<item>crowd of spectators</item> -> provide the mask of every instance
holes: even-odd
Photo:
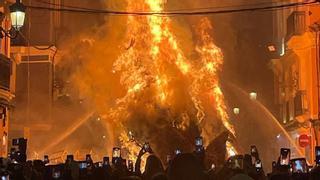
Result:
[[[25,150],[26,143],[22,143],[16,151],[11,151],[9,158],[0,158],[0,170],[1,180],[91,180],[229,180],[291,180],[320,180],[320,166],[318,162],[320,159],[317,155],[315,166],[308,166],[306,158],[290,159],[290,149],[281,148],[278,160],[272,163],[272,172],[266,174],[259,156],[258,149],[252,145],[250,154],[230,156],[223,166],[217,166],[213,164],[209,167],[206,167],[204,162],[205,152],[205,148],[200,144],[196,144],[195,152],[187,153],[182,153],[178,149],[172,159],[171,157],[165,162],[166,166],[164,166],[162,161],[154,154],[148,143],[143,144],[135,162],[121,158],[121,148],[114,148],[112,158],[106,157],[100,162],[93,162],[90,154],[86,155],[85,161],[75,161],[73,155],[67,155],[65,163],[59,164],[50,163],[49,157],[45,156],[43,160],[26,161],[26,157],[20,149]],[[144,171],[141,171],[141,162],[143,156],[147,156]],[[316,148],[316,153],[320,152],[320,148]],[[24,141],[20,138],[20,143]]]

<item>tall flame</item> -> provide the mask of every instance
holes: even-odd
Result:
[[[235,133],[229,119],[223,93],[220,87],[218,74],[223,64],[223,55],[221,51],[214,43],[210,35],[212,28],[211,21],[207,18],[203,17],[199,23],[194,34],[197,40],[193,54],[198,54],[195,56],[186,55],[185,51],[179,40],[175,34],[174,23],[171,18],[166,16],[153,15],[151,16],[128,16],[126,21],[125,44],[121,49],[121,53],[114,62],[112,72],[120,77],[120,84],[125,90],[123,96],[117,99],[112,107],[106,111],[102,112],[103,116],[108,122],[112,122],[117,130],[122,147],[128,150],[129,159],[134,160],[140,149],[138,145],[130,140],[128,133],[130,130],[128,124],[130,120],[134,118],[138,106],[146,113],[142,114],[152,123],[152,118],[148,119],[158,112],[166,111],[167,118],[160,121],[170,124],[182,131],[187,128],[191,122],[196,122],[207,144],[211,142],[219,133],[226,129],[233,134]],[[163,12],[167,1],[165,0],[127,0],[127,11]],[[219,124],[223,124],[224,128],[220,128]],[[221,119],[220,123],[214,119]],[[96,92],[92,90],[92,95]]]
[[[116,71],[124,70],[121,79],[122,84],[126,86],[128,90],[127,95],[122,98],[119,102],[123,102],[123,106],[135,100],[135,96],[146,88],[151,86],[151,84],[155,84],[157,90],[156,97],[159,104],[171,106],[167,101],[170,94],[168,83],[170,80],[164,68],[167,63],[171,64],[174,63],[182,74],[193,81],[190,89],[190,95],[195,107],[198,111],[197,116],[198,121],[200,125],[205,118],[206,114],[199,94],[207,91],[214,100],[214,107],[225,128],[234,134],[234,130],[232,126],[228,121],[229,117],[226,111],[223,94],[219,85],[218,73],[223,63],[223,56],[221,50],[214,44],[209,32],[212,28],[210,21],[205,17],[200,21],[199,30],[200,41],[195,50],[200,54],[201,65],[200,69],[196,69],[196,66],[192,66],[185,56],[176,38],[173,34],[170,28],[171,20],[167,17],[158,16],[138,17],[129,16],[128,20],[128,27],[130,27],[127,33],[130,37],[135,37],[134,42],[140,41],[144,47],[141,49],[146,49],[150,47],[149,52],[149,56],[138,47],[140,43],[135,44],[128,50],[119,57],[114,66]],[[142,8],[142,10],[156,12],[163,12],[166,1],[162,0],[141,0],[137,2],[128,1],[128,10],[136,10]],[[127,135],[125,131],[121,133],[121,142],[129,151],[129,158],[133,159],[138,152],[140,148],[129,143]],[[206,139],[209,141],[213,138],[208,136],[208,134],[203,134]],[[140,32],[147,27],[149,28],[149,32]],[[115,111],[122,111],[127,108],[119,108]],[[147,60],[143,59],[144,56],[148,56]],[[168,60],[173,62],[163,62]]]

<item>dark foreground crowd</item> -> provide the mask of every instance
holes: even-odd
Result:
[[[310,180],[320,180],[320,151],[320,147],[316,148],[317,159],[315,167],[309,167],[305,158],[294,159],[290,159],[290,149],[281,149],[279,159],[272,163],[272,173],[265,174],[259,155],[258,149],[252,145],[250,154],[231,156],[222,167],[216,167],[213,163],[210,168],[205,168],[204,163],[205,151],[201,142],[196,144],[195,152],[189,153],[183,153],[176,149],[174,157],[168,156],[166,169],[163,165],[160,159],[152,153],[152,150],[147,143],[143,145],[137,158],[135,164],[131,160],[127,161],[121,157],[121,148],[114,148],[112,158],[106,157],[100,162],[93,162],[91,155],[86,155],[85,161],[75,161],[72,154],[67,156],[65,163],[52,165],[47,155],[43,160],[26,161],[26,157],[25,153],[26,147],[26,140],[20,138],[20,142],[13,143],[19,147],[15,150],[11,150],[9,158],[5,159],[0,159],[0,180],[69,180],[162,180],[252,180],[264,180],[268,179],[275,180]],[[147,152],[149,155],[146,161],[145,170],[141,173],[141,159]]]

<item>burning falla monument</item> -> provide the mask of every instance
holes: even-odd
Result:
[[[104,28],[95,36],[83,41],[87,44],[86,51],[77,52],[79,57],[73,65],[77,68],[70,74],[69,79],[73,86],[86,101],[90,110],[99,114],[104,123],[108,135],[106,139],[110,146],[105,148],[111,149],[112,146],[120,146],[128,152],[129,159],[134,159],[141,148],[130,137],[129,132],[133,133],[137,141],[150,143],[156,153],[163,159],[178,147],[186,151],[192,151],[194,146],[194,138],[200,135],[204,137],[205,144],[208,148],[208,153],[214,161],[224,160],[226,152],[235,150],[227,140],[229,135],[234,136],[234,130],[229,121],[226,104],[219,80],[219,73],[223,64],[223,55],[221,51],[213,42],[211,21],[205,17],[196,17],[197,21],[192,22],[192,26],[181,25],[181,20],[177,20],[168,15],[133,15],[114,17],[109,18]],[[127,0],[124,6],[128,12],[155,12],[160,13],[165,12],[167,0],[141,0],[133,1]],[[75,54],[73,46],[66,55]],[[60,62],[58,66],[71,65]]]

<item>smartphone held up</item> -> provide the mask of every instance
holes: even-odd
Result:
[[[289,166],[290,164],[290,162],[291,150],[287,148],[281,148],[280,153],[280,165],[283,166]]]

